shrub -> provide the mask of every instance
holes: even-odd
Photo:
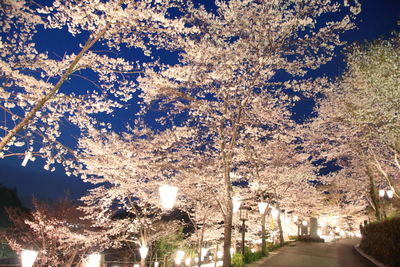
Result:
[[[232,267],[244,267],[244,262],[243,255],[238,253],[237,253],[233,255],[231,262]]]
[[[400,217],[395,217],[383,221],[370,223],[364,227],[363,232],[363,236],[361,242],[360,247],[364,252],[368,254],[387,265],[392,266],[400,266]]]

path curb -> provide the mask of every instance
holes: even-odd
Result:
[[[359,244],[354,246],[355,250],[362,256],[367,259],[374,264],[380,267],[387,267],[387,265],[385,265],[374,258],[372,256],[368,255],[359,248]]]

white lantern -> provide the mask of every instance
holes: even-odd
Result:
[[[164,185],[163,185],[159,187],[159,191],[162,207],[166,210],[171,210],[173,207],[176,199],[178,188],[174,186]]]
[[[220,258],[224,257],[223,256],[223,251],[218,251],[217,253],[217,257]]]
[[[307,226],[308,225],[307,221],[303,220],[302,223],[303,226]]]
[[[187,266],[190,266],[191,262],[191,258],[186,258],[185,263]]]
[[[157,261],[154,262],[154,267],[158,267],[159,266],[159,262]]]
[[[394,194],[393,190],[387,190],[386,193],[389,198],[393,198],[393,194]]]
[[[22,267],[31,267],[35,261],[37,257],[38,253],[37,251],[29,250],[22,250],[21,255],[21,259]]]
[[[175,256],[175,261],[176,265],[180,265],[182,260],[182,258],[176,257]]]
[[[293,218],[293,221],[296,222],[298,221],[298,216],[295,215]]]
[[[141,258],[141,259],[145,259],[148,253],[149,248],[145,245],[142,245],[139,250]]]
[[[32,154],[29,152],[26,154],[25,155],[25,156],[21,165],[21,166],[25,167],[30,159],[31,159]]]
[[[275,219],[276,220],[278,218],[279,212],[277,209],[273,208],[271,211],[271,214],[274,220]]]
[[[385,190],[381,189],[379,191],[379,195],[380,197],[384,197],[385,193]]]
[[[201,256],[204,257],[205,257],[208,251],[208,249],[206,248],[202,248],[201,251]]]
[[[85,265],[85,267],[100,267],[101,263],[101,255],[99,254],[90,254],[88,257],[87,261]]]
[[[258,202],[259,213],[261,214],[265,214],[265,211],[268,205],[268,203],[264,202],[260,202],[259,204]]]
[[[239,212],[237,211],[239,210],[241,203],[241,199],[238,197],[232,197],[233,209],[233,213]]]

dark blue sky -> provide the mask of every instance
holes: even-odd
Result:
[[[49,199],[53,199],[61,197],[68,191],[72,198],[77,198],[82,195],[91,186],[82,182],[77,178],[72,176],[68,177],[64,174],[62,169],[58,168],[55,172],[51,172],[43,170],[43,162],[38,159],[34,162],[29,162],[26,168],[21,167],[22,158],[12,157],[4,159],[0,159],[0,184],[9,187],[16,187],[21,198],[26,203],[33,194],[40,198]],[[361,0],[363,10],[358,19],[358,29],[344,34],[344,39],[350,42],[356,41],[361,42],[374,40],[380,37],[388,37],[392,31],[399,30],[398,24],[400,13],[400,0]],[[69,44],[74,42],[71,36],[66,37],[62,32],[53,31],[51,41],[45,33],[37,37],[39,42],[48,45],[50,40],[52,46],[57,48],[55,53],[62,55],[64,50],[74,49]],[[315,75],[326,74],[332,77],[338,75],[344,68],[343,57],[339,55],[334,61],[326,65],[320,70],[316,71]],[[303,104],[296,107],[296,111],[301,115],[301,113],[308,113],[310,109],[310,102],[305,101]],[[135,112],[135,107],[130,107],[129,109],[121,111],[116,116],[129,116]],[[208,9],[214,9],[211,0],[197,0],[194,2],[199,2],[206,3]],[[121,123],[118,128],[123,126]]]

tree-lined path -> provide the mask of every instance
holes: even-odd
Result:
[[[358,244],[360,240],[354,239],[339,240],[335,243],[297,243],[296,246],[287,246],[280,249],[278,254],[274,255],[273,256],[257,266],[296,267],[335,267],[339,266],[344,267],[363,267],[376,266],[364,258],[354,249],[354,245]]]

